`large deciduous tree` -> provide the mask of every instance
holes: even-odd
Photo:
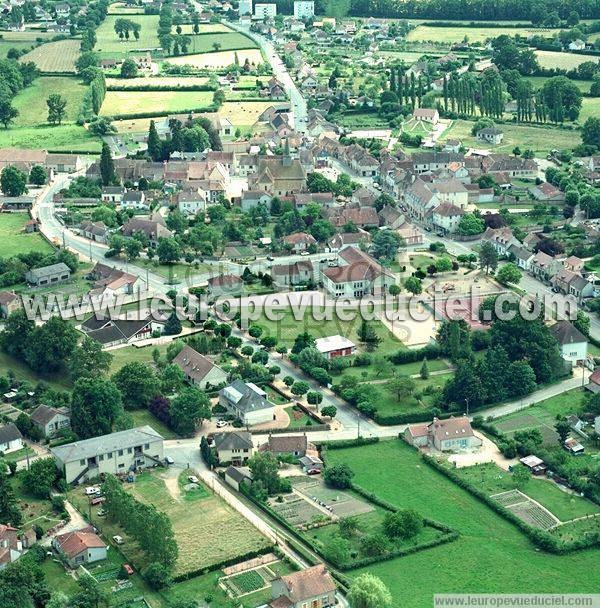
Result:
[[[116,419],[123,413],[122,396],[119,390],[112,381],[99,377],[93,378],[84,378],[76,381],[73,390],[71,412],[71,425],[74,432],[82,439],[108,434],[112,432],[112,427]]]

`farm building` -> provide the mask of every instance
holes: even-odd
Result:
[[[56,264],[30,270],[25,274],[25,278],[28,284],[39,287],[46,286],[52,284],[57,284],[66,281],[70,279],[71,272],[68,266],[61,262]]]
[[[356,352],[356,346],[352,341],[345,337],[340,335],[333,335],[333,336],[315,339],[315,348],[328,359],[332,359],[339,356],[350,356]]]

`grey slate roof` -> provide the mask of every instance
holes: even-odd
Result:
[[[568,321],[559,321],[550,328],[550,330],[559,344],[562,345],[566,344],[587,342],[587,339],[573,324]]]
[[[147,425],[81,441],[79,441],[51,448],[51,453],[59,460],[64,463],[76,460],[83,459],[105,453],[136,446],[153,441],[165,439],[160,434],[151,427]]]
[[[0,443],[8,443],[17,439],[22,438],[22,434],[13,422],[0,427]]]
[[[234,431],[232,432],[216,433],[214,436],[215,449],[220,450],[245,449],[251,449],[253,446],[252,434],[247,431]]]
[[[237,379],[219,392],[219,395],[223,395],[230,401],[235,404],[235,407],[241,412],[246,413],[274,407],[261,393],[256,392],[262,390],[251,383],[246,384],[241,380]],[[231,397],[237,397],[237,400],[232,401]]]
[[[70,269],[65,263],[59,262],[61,263],[54,264],[47,266],[30,270],[28,274],[30,274],[38,279],[57,274],[66,272],[70,274]]]

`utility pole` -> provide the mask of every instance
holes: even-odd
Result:
[[[469,397],[465,398],[466,406],[466,412],[467,418],[469,415]]]

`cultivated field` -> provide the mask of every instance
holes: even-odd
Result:
[[[166,77],[139,77],[130,79],[110,78],[106,79],[107,88],[114,86],[121,88],[156,87],[166,87],[174,89],[179,87],[202,86],[208,83],[209,79],[206,77]]]
[[[130,19],[141,25],[140,38],[138,41],[131,35],[129,40],[120,40],[114,29],[114,25],[119,16],[109,15],[102,23],[96,31],[97,39],[97,43],[94,50],[104,57],[116,57],[123,56],[130,52],[138,52],[141,50],[148,50],[160,47],[157,35],[157,30],[159,15],[136,15]]]
[[[166,60],[171,64],[182,65],[190,65],[199,69],[208,68],[224,68],[234,64],[236,55],[240,64],[244,64],[247,59],[252,65],[257,65],[263,62],[262,56],[260,50],[254,48],[249,50],[231,51],[224,51],[174,57],[170,57]]]
[[[205,108],[212,103],[213,92],[187,91],[156,91],[152,92],[138,91],[133,92],[123,91],[108,91],[105,97],[100,114],[107,116],[111,116],[123,114],[137,114],[161,112],[166,113]]]
[[[8,51],[12,48],[20,50],[29,50],[38,41],[46,40],[54,35],[53,33],[30,30],[22,32],[3,31],[0,35],[0,58],[5,58]]]
[[[461,42],[466,37],[469,43],[477,43],[506,34],[512,37],[517,33],[524,37],[539,34],[539,30],[532,28],[519,28],[483,27],[469,28],[461,27],[434,27],[423,25],[419,25],[413,30],[411,30],[407,36],[407,40],[413,42],[418,42],[429,41],[451,43]],[[545,35],[551,35],[552,30],[544,30]]]
[[[587,61],[598,62],[599,60],[598,56],[551,51],[536,50],[535,53],[542,68],[560,68],[570,70]]]
[[[327,458],[333,464],[344,462],[356,473],[354,482],[400,508],[413,508],[423,515],[452,527],[460,533],[458,541],[355,571],[351,575],[367,572],[380,576],[392,592],[394,605],[420,608],[431,607],[433,593],[535,593],[542,589],[547,593],[577,593],[594,592],[597,586],[589,575],[600,557],[600,550],[596,549],[560,556],[537,551],[526,537],[514,526],[439,473],[425,465],[417,452],[397,439],[370,446],[329,451]],[[431,564],[436,564],[435,581],[432,585]]]
[[[68,39],[40,45],[19,59],[23,62],[33,61],[41,72],[52,73],[75,72],[75,63],[80,53],[80,41],[75,39]]]

